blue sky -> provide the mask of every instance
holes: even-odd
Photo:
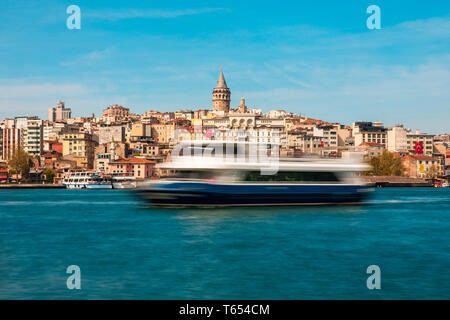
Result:
[[[360,120],[383,121],[387,126],[402,122],[406,127],[432,133],[450,132],[450,2],[437,0],[419,1],[361,1],[146,1],[40,1],[0,0],[0,118],[22,115],[38,115],[45,119],[48,108],[55,105],[58,99],[64,100],[76,116],[98,114],[110,104],[119,103],[140,114],[152,108],[167,111],[189,108],[211,108],[211,92],[216,83],[222,63],[227,83],[232,92],[232,106],[238,106],[241,95],[245,97],[248,106],[263,109],[285,109],[333,122],[351,123]],[[76,3],[81,9],[81,30],[68,30],[66,26],[66,7]],[[366,26],[366,7],[376,3],[381,9],[381,30],[368,30]]]

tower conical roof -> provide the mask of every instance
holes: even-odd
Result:
[[[228,88],[223,74],[223,69],[221,65],[221,70],[219,78],[217,82],[216,88]]]

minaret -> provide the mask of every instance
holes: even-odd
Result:
[[[114,139],[114,137],[111,142],[110,152],[111,154],[111,160],[114,161],[118,160],[118,158],[116,152],[116,147]]]
[[[243,96],[240,101],[240,105],[238,109],[238,112],[241,113],[245,113],[247,112],[247,108],[245,104],[245,100]]]
[[[220,111],[229,112],[230,108],[231,94],[230,90],[227,86],[223,73],[223,70],[221,65],[221,70],[219,78],[216,86],[213,90],[213,110],[216,111]]]

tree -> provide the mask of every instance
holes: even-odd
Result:
[[[405,170],[400,159],[398,158],[394,158],[393,154],[385,150],[382,155],[373,157],[370,161],[371,167],[372,165],[372,170],[366,173],[366,175],[381,176],[402,176]]]
[[[55,176],[56,176],[52,169],[51,168],[47,168],[45,171],[46,179],[47,183],[53,183],[54,181]]]
[[[20,148],[19,148],[14,151],[14,152],[11,158],[8,162],[8,166],[11,173],[21,177],[23,179],[28,177],[30,170],[30,157],[26,151]]]
[[[437,178],[439,172],[438,172],[437,168],[433,165],[432,167],[428,167],[425,171],[424,173],[424,177],[427,179],[433,179]]]

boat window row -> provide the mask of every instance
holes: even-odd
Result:
[[[316,172],[310,171],[300,172],[280,171],[272,175],[262,175],[260,171],[251,171],[245,173],[243,180],[249,182],[292,182],[335,182],[340,181],[334,172],[322,172],[320,171]]]

